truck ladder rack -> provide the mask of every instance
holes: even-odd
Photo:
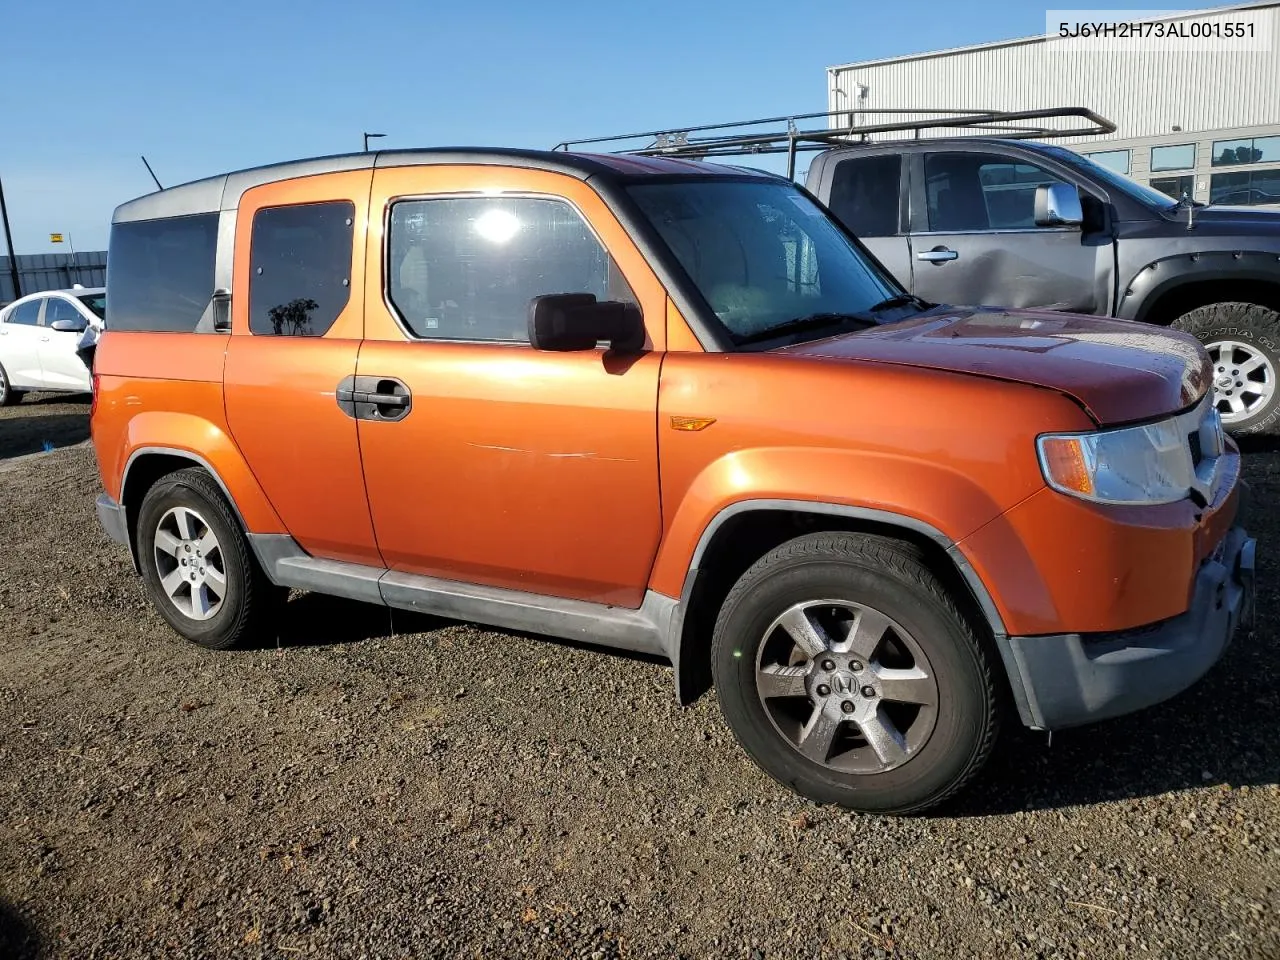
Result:
[[[1117,129],[1113,122],[1082,106],[1023,111],[974,111],[916,108],[868,108],[849,111],[826,111],[564,141],[552,149],[564,151],[598,148],[611,152],[650,156],[672,156],[692,159],[780,153],[788,154],[788,177],[794,178],[796,153],[865,142],[870,135],[899,132],[920,139],[925,130],[968,129],[1014,139],[1041,139],[1112,134]],[[865,123],[867,115],[909,116],[913,119],[879,123]],[[1043,121],[1073,117],[1085,122],[1070,126],[1054,126]],[[803,129],[798,124],[820,118],[827,126]],[[847,115],[848,124],[831,125]]]

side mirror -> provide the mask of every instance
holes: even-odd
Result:
[[[1063,183],[1041,184],[1036,188],[1034,206],[1035,225],[1040,226],[1067,226],[1080,225],[1083,221],[1083,212],[1078,190],[1074,185]]]
[[[577,351],[594,349],[600,341],[607,342],[613,350],[632,352],[640,350],[646,340],[641,312],[636,305],[618,301],[597,301],[593,294],[585,293],[539,295],[530,300],[528,327],[529,341],[535,349],[551,351]]]
[[[64,332],[83,332],[87,326],[87,322],[82,319],[60,319],[52,322],[50,328],[55,331]]]

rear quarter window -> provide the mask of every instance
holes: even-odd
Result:
[[[857,236],[870,238],[896,235],[899,231],[899,212],[901,200],[901,155],[891,154],[848,159],[840,162],[835,167],[827,207]]]
[[[111,231],[108,255],[106,295],[113,331],[138,331],[193,332],[209,303],[213,292],[218,222],[218,213],[208,213],[189,216],[113,224]]]

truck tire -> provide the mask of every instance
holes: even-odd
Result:
[[[0,407],[13,405],[20,402],[24,394],[12,388],[6,371],[0,364]]]
[[[1213,365],[1215,402],[1226,430],[1235,435],[1280,433],[1280,388],[1276,385],[1280,371],[1280,313],[1265,306],[1240,302],[1225,302],[1200,307],[1179,317],[1171,326],[1194,334],[1209,352]]]
[[[201,468],[179,470],[160,479],[145,495],[140,506],[137,529],[138,558],[146,588],[157,610],[179,635],[203,647],[221,651],[264,631],[288,593],[270,583],[258,564],[236,518],[217,483]]]
[[[864,812],[900,814],[920,812],[953,796],[983,766],[996,741],[1001,703],[994,675],[994,655],[911,545],[883,537],[840,533],[816,533],[790,540],[759,559],[737,582],[722,605],[714,631],[711,666],[722,712],[740,744],[769,775],[810,799]]]

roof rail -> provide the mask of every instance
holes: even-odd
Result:
[[[789,177],[794,178],[796,153],[866,142],[871,135],[897,132],[908,133],[918,140],[926,130],[963,128],[1015,139],[1042,139],[1077,136],[1099,136],[1116,132],[1116,124],[1085,107],[1061,107],[1023,111],[983,111],[918,108],[874,108],[806,113],[566,141],[557,144],[553,150],[572,151],[586,146],[605,148],[612,152],[654,156],[679,156],[695,159],[713,157],[787,153]],[[1059,127],[1043,121],[1076,117],[1086,123]],[[874,114],[909,118],[870,124],[866,119]],[[822,118],[823,126],[804,130],[797,123]],[[626,146],[627,141],[647,141],[641,144]]]

